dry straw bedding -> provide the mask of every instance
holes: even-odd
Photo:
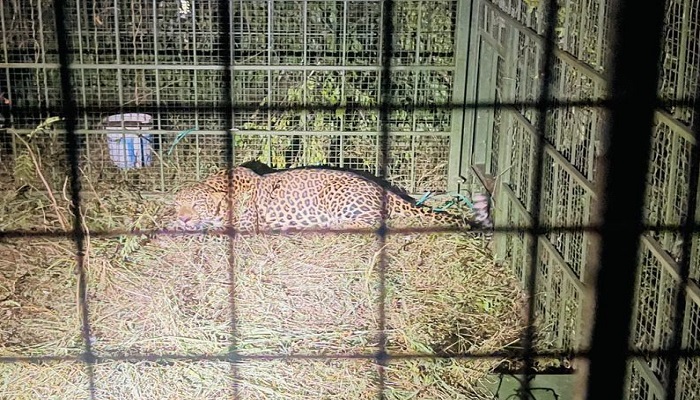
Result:
[[[507,269],[495,265],[479,239],[455,233],[405,236],[390,235],[382,249],[375,235],[347,234],[262,235],[237,238],[232,244],[225,236],[180,236],[89,238],[85,261],[93,352],[105,359],[94,366],[96,395],[102,399],[156,399],[229,398],[235,391],[241,399],[375,398],[379,388],[378,370],[371,356],[377,349],[380,291],[379,263],[385,255],[385,306],[387,350],[391,355],[498,351],[516,342],[522,328],[523,294]],[[21,238],[0,242],[0,356],[77,356],[83,351],[75,269],[75,245],[69,239]],[[444,399],[477,398],[486,396],[477,384],[501,360],[417,359],[392,359],[386,368],[385,389],[388,399]],[[0,393],[9,398],[85,398],[88,390],[87,366],[77,362],[57,362],[0,364]],[[91,229],[150,227],[159,225],[160,206],[131,195],[86,202],[84,220]],[[58,230],[64,203],[47,205],[28,193],[5,202],[4,214],[14,211],[16,219],[0,219],[3,231],[21,224],[41,230]],[[363,355],[367,358],[271,359],[246,358],[236,365],[214,360],[156,362],[112,360],[116,356],[140,354],[225,355],[232,342],[232,319],[236,321],[233,339],[242,356],[311,355]],[[27,202],[42,203],[43,213],[27,206]]]

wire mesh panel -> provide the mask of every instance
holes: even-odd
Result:
[[[472,398],[486,389],[477,386],[474,370],[482,377],[502,360],[485,353],[511,345],[521,324],[522,291],[502,266],[495,266],[477,237],[465,243],[419,240],[415,243],[386,240],[386,229],[357,232],[285,237],[262,234],[248,241],[235,231],[174,232],[157,228],[186,220],[169,214],[166,192],[237,163],[254,160],[279,169],[317,164],[353,168],[358,174],[336,174],[372,188],[369,194],[410,206],[402,192],[389,197],[363,171],[411,192],[441,191],[456,186],[454,159],[461,141],[459,110],[450,104],[464,82],[462,21],[470,17],[468,2],[407,0],[397,1],[131,1],[43,1],[0,3],[0,20],[4,36],[3,91],[13,102],[3,197],[0,236],[15,239],[0,249],[2,313],[10,318],[0,331],[1,392],[14,396],[29,388],[38,396],[106,398],[132,397],[331,398],[405,397],[418,390],[427,398]],[[286,212],[302,219],[318,188],[328,201],[365,198],[362,191],[322,184],[306,189],[303,204],[297,189],[277,197],[279,185],[261,193],[261,205],[281,199],[300,202]],[[503,311],[509,314],[471,324],[464,318]],[[367,211],[367,207],[349,206],[324,220]],[[57,385],[50,379],[32,379],[39,374],[71,375]],[[56,334],[54,339],[24,331],[44,326]],[[472,280],[487,282],[495,289],[479,295]],[[42,251],[40,272],[26,260]],[[311,184],[314,179],[295,179],[289,184]],[[51,279],[62,288],[43,291]],[[495,267],[478,271],[478,264]]]
[[[516,342],[498,327],[465,324],[462,316],[509,308],[502,320],[520,325],[524,313],[533,324],[522,337],[525,373],[567,367],[586,342],[585,296],[592,283],[595,229],[578,229],[594,220],[594,202],[604,200],[597,164],[604,158],[604,106],[620,112],[620,104],[602,100],[607,94],[613,21],[608,0],[459,0],[137,1],[33,0],[0,2],[0,26],[4,39],[0,56],[0,92],[12,99],[11,129],[1,146],[3,200],[0,230],[8,237],[0,297],[8,305],[11,333],[1,339],[27,353],[3,355],[2,364],[31,361],[3,383],[16,390],[46,353],[51,361],[81,362],[69,383],[68,397],[129,396],[127,388],[158,378],[184,397],[284,397],[271,389],[308,374],[318,380],[290,389],[291,397],[330,396],[430,397],[469,398],[474,383],[464,371],[488,364],[504,354],[472,353],[478,340]],[[466,183],[458,159],[471,163],[476,176],[495,195],[497,220],[507,231],[496,243],[497,254],[529,292],[529,309],[523,312],[520,289],[498,276],[499,264],[483,272],[473,269],[484,255],[482,248],[416,241],[437,252],[406,250],[416,242],[390,243],[383,225],[365,241],[330,236],[306,249],[303,240],[235,242],[236,232],[179,242],[140,233],[159,222],[139,193],[169,191],[234,164],[254,160],[279,169],[320,164],[348,168],[381,176],[410,192],[442,191]],[[626,387],[627,398],[697,398],[698,357],[679,357],[679,349],[696,351],[700,334],[699,241],[689,243],[699,184],[691,162],[698,147],[690,126],[699,126],[690,101],[698,92],[698,0],[669,0],[659,90],[665,100],[655,115],[643,222],[650,227],[642,236],[632,320]],[[494,290],[512,290],[504,297],[470,298],[473,276],[489,278]],[[141,250],[153,240],[186,255],[177,259]],[[59,337],[31,337],[27,330],[39,323],[50,325]],[[44,258],[25,263],[32,246],[42,246]],[[72,233],[73,241],[40,235],[53,231]],[[64,285],[58,292],[41,291],[51,279]],[[195,347],[204,352],[193,357],[170,354]],[[343,279],[343,299],[327,283]],[[356,351],[345,343],[371,345],[372,351]],[[49,193],[40,199],[24,196],[38,188]],[[15,310],[20,301],[30,304],[26,315]],[[446,255],[459,255],[459,264],[451,265]],[[63,317],[77,303],[74,319]],[[321,258],[330,268],[320,268],[313,261]],[[273,202],[278,185],[265,195]],[[404,371],[419,374],[403,381]]]
[[[494,101],[515,102],[515,107],[505,107],[489,128],[494,144],[489,147],[491,160],[501,160],[489,171],[501,180],[496,197],[497,222],[507,227],[536,212],[546,233],[540,236],[537,254],[534,306],[543,347],[565,351],[579,350],[586,327],[582,325],[580,312],[590,266],[590,237],[586,232],[548,231],[558,226],[584,226],[590,224],[593,213],[592,203],[601,196],[594,189],[599,180],[598,160],[602,153],[604,126],[603,108],[585,106],[561,106],[548,109],[544,119],[533,104],[537,101],[543,87],[546,1],[483,1],[478,15],[479,37],[484,38],[482,44],[493,48],[500,55],[492,97]],[[692,322],[692,312],[698,304],[697,240],[693,241],[687,300],[689,304],[684,315],[674,315],[680,278],[683,237],[678,228],[692,213],[687,204],[692,191],[697,191],[697,183],[690,179],[690,161],[694,142],[689,126],[693,123],[691,107],[670,105],[656,114],[645,204],[645,222],[652,226],[677,228],[648,231],[643,238],[631,339],[634,349],[650,352],[670,347],[676,318],[682,318],[683,345],[692,347],[687,338],[697,337],[697,325]],[[555,52],[549,89],[553,100],[565,102],[594,102],[605,95],[608,82],[600,73],[609,69],[609,49],[612,31],[609,1],[568,0],[558,2]],[[699,63],[694,50],[699,18],[695,1],[670,1],[665,18],[665,36],[659,93],[666,100],[693,98],[697,92]],[[669,382],[669,359],[651,356],[631,361],[627,389],[629,398],[661,398],[670,385],[675,385],[676,398],[695,398],[698,388],[686,378],[696,367],[696,358],[681,361],[676,382]],[[526,283],[527,272],[523,265],[528,251],[523,238],[506,234],[496,249]],[[544,151],[541,168],[542,187],[533,186],[538,171],[534,170],[536,130],[544,123]],[[540,198],[540,210],[529,209],[534,195]],[[480,71],[471,79],[485,79],[492,71]],[[512,68],[502,69],[501,59]]]
[[[363,139],[365,148],[372,147],[372,135],[379,130],[380,63],[383,5],[378,1],[274,1],[230,2],[231,49],[223,49],[217,1],[120,2],[68,0],[65,14],[71,48],[72,91],[79,109],[78,130],[95,135],[90,151],[106,152],[107,140],[97,149],[107,116],[127,112],[146,112],[153,118],[154,137],[164,140],[151,143],[157,155],[150,167],[139,171],[121,171],[96,159],[86,158],[84,168],[93,183],[106,175],[148,191],[163,191],[210,171],[211,162],[223,153],[208,136],[225,128],[226,116],[220,109],[224,98],[222,65],[231,63],[233,122],[237,132],[235,163],[258,159],[278,168],[314,164],[347,165],[338,153],[357,153],[343,145]],[[449,103],[454,89],[457,0],[433,2],[400,0],[394,10],[393,63],[401,68],[392,74],[391,95],[397,105],[407,106],[391,113],[391,131],[403,133],[395,138],[409,149],[394,157],[405,159],[405,166],[391,171],[389,181],[399,179],[415,190],[447,190],[448,176],[442,160],[424,158],[447,154],[451,144],[452,111],[434,106]],[[60,97],[53,4],[45,0],[25,3],[7,2],[2,4],[4,81],[14,106],[12,118],[14,131],[27,133],[47,118],[57,115]],[[259,137],[264,132],[287,132],[289,139],[267,147],[248,136]],[[356,154],[350,162],[377,171],[378,147],[374,153]],[[423,134],[447,139],[430,142],[437,147],[433,155],[416,153]],[[341,138],[333,146],[303,137],[310,132],[325,138]],[[194,156],[174,158],[178,147],[195,144]],[[135,176],[149,173],[154,175],[146,180]],[[226,163],[221,156],[215,164],[221,167]],[[231,61],[222,59],[226,53],[231,55]],[[184,171],[182,162],[191,163]],[[178,135],[192,139],[183,142]],[[199,158],[210,160],[199,165]]]

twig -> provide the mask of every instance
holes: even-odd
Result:
[[[46,188],[49,197],[55,210],[60,224],[63,230],[67,232],[67,221],[65,220],[51,188],[41,171],[41,169],[39,165],[35,155],[27,141],[26,141],[18,134],[14,130],[10,130],[26,147],[28,151],[36,170],[37,174]]]

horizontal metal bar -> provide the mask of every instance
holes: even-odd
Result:
[[[69,65],[69,69],[74,70],[94,70],[109,69],[107,70],[128,69],[159,70],[202,70],[223,71],[229,68],[232,72],[239,71],[368,71],[381,72],[382,67],[373,65],[360,66],[354,65],[345,66],[339,65],[238,65],[225,66],[211,64],[207,65],[156,64],[135,64],[113,63],[96,64],[84,63],[73,63]],[[391,71],[450,71],[455,70],[455,65],[391,65]],[[61,65],[57,63],[0,63],[0,68],[9,68],[26,69],[30,68],[39,69],[58,69]]]
[[[226,131],[228,130],[196,130],[189,133],[200,135],[215,135],[222,136],[231,133],[235,136],[266,136],[268,135],[279,136],[377,136],[379,132],[367,131],[300,131],[296,130],[284,131],[244,130]],[[168,130],[116,130],[94,129],[76,129],[75,133],[84,135],[99,134],[131,133],[135,134],[142,133],[152,135],[176,135],[184,131]],[[390,131],[390,137],[416,136],[427,137],[450,137],[451,131]],[[14,132],[22,134],[30,134],[34,129],[14,129]],[[57,129],[51,132],[51,134],[65,134],[65,130],[61,129]]]
[[[378,135],[378,132],[368,131],[303,131],[285,131],[241,130],[234,133],[237,135],[265,135],[274,134],[307,136],[373,136]],[[444,137],[449,137],[452,133],[449,131],[390,131],[389,134],[391,137],[396,136],[411,136]]]
[[[480,33],[480,38],[482,39],[495,49],[498,54],[505,58],[506,54],[506,52],[504,46],[491,36],[491,34],[485,31],[481,30],[480,29],[479,35]]]
[[[667,111],[663,110],[657,110],[655,113],[655,118],[657,122],[661,122],[668,126],[676,133],[692,144],[695,144],[695,140],[694,135],[690,127],[679,121],[671,115]]]
[[[174,113],[215,112],[224,113],[228,110],[218,102],[180,103],[168,102],[164,104],[149,104],[114,106],[79,106],[78,110],[82,119],[83,114],[126,113]],[[365,106],[356,104],[342,105],[333,105],[325,103],[314,103],[303,105],[284,104],[270,105],[262,105],[258,103],[252,103],[234,102],[233,108],[234,112],[249,112],[260,113],[269,111],[277,113],[282,112],[354,112],[372,112],[377,113],[379,107],[369,105]],[[420,104],[415,105],[396,103],[392,103],[388,105],[394,112],[400,110],[405,112],[426,111],[434,113],[439,110],[445,111],[454,110],[474,110],[495,109],[502,110],[508,107],[517,108],[521,107],[530,109],[537,106],[532,102],[485,102],[460,104],[448,103]],[[34,106],[14,107],[12,111],[13,115],[26,118],[51,114],[60,114],[60,107],[48,105],[44,107]],[[574,101],[558,102],[551,102],[550,109],[578,107],[605,107],[605,102],[595,101]]]

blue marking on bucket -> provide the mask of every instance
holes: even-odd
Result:
[[[151,165],[152,159],[151,137],[147,134],[141,134],[129,133],[115,134],[108,134],[108,144],[110,156],[115,165],[121,169],[126,169],[146,167]]]

